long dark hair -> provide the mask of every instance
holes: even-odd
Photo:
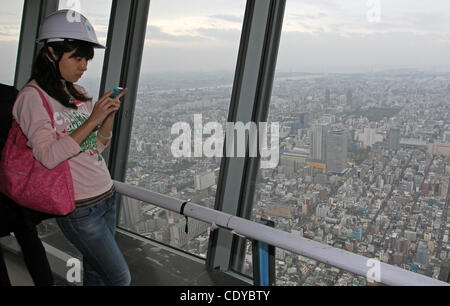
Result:
[[[71,102],[70,94],[77,100],[85,102],[91,99],[76,89],[73,84],[67,81],[65,82],[68,93],[66,91],[61,81],[62,77],[59,68],[59,63],[64,53],[75,51],[71,58],[76,57],[86,58],[86,60],[91,60],[94,56],[94,49],[92,44],[86,42],[75,40],[65,41],[46,43],[42,49],[39,52],[34,63],[30,80],[35,80],[44,91],[63,105],[69,108],[77,109],[77,106]],[[52,47],[54,51],[55,57],[53,56],[48,47]],[[51,62],[49,58],[53,58],[55,62]]]

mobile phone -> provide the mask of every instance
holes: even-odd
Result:
[[[118,95],[122,92],[123,92],[124,88],[120,87],[116,87],[113,91],[113,92],[110,96],[110,98],[114,99],[117,98]]]

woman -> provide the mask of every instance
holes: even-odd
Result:
[[[47,17],[41,27],[38,41],[45,43],[36,59],[30,81],[20,92],[13,109],[13,115],[24,133],[36,159],[46,167],[52,169],[68,159],[73,180],[76,204],[76,210],[67,216],[57,218],[57,223],[67,238],[76,246],[83,256],[84,285],[130,285],[130,274],[126,262],[114,239],[116,222],[115,189],[106,164],[101,155],[112,137],[112,126],[115,114],[120,108],[120,98],[125,94],[126,90],[115,99],[110,98],[112,91],[108,92],[94,105],[83,88],[74,84],[81,78],[94,54],[94,48],[105,48],[98,41],[93,27],[83,15],[70,10],[61,10]],[[55,130],[52,129],[51,121],[41,101],[38,90],[43,92],[52,109],[55,123]],[[73,21],[73,15],[80,16],[79,20]],[[56,141],[56,133],[60,134],[60,139]]]

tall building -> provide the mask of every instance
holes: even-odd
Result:
[[[196,237],[206,232],[208,227],[208,224],[195,219],[189,218],[188,221],[184,218],[180,218],[177,222],[171,225],[169,230],[170,232],[170,244],[176,247],[181,247],[187,244],[191,240]],[[187,221],[188,223],[188,232],[186,233],[185,229]]]
[[[372,128],[371,127],[367,128],[364,128],[363,141],[364,148],[365,147],[372,147],[374,143],[375,145],[376,139],[376,128]]]
[[[353,103],[353,96],[352,91],[353,90],[349,89],[346,94],[346,99],[347,105],[352,105]]]
[[[325,104],[329,105],[331,101],[331,93],[329,89],[326,89],[325,94]]]
[[[388,148],[391,150],[399,150],[400,146],[400,129],[397,127],[392,127],[389,132],[388,137]]]
[[[309,124],[309,113],[301,113],[299,116],[299,123],[301,129],[306,128]]]
[[[297,132],[300,129],[304,129],[308,127],[309,123],[309,113],[300,113],[298,118],[299,119],[292,123],[291,128],[293,132]]]
[[[326,218],[329,210],[330,209],[328,205],[325,205],[321,204],[316,207],[316,216],[319,218]]]
[[[450,81],[448,84],[447,92],[450,96]]]
[[[327,173],[340,173],[344,171],[347,167],[347,135],[344,129],[338,129],[329,131],[326,142],[326,155]]]
[[[312,160],[317,161],[324,163],[326,162],[326,153],[327,135],[329,127],[329,124],[317,123],[313,125],[312,130],[312,139],[311,158]]]
[[[403,258],[402,262],[403,261],[407,261],[406,260],[408,256],[409,240],[405,238],[400,238],[396,243],[396,250],[397,252],[402,254]]]
[[[423,241],[419,242],[417,249],[416,258],[416,260],[417,262],[423,264],[428,264],[429,260],[430,253],[428,247]]]
[[[203,190],[208,188],[214,185],[215,183],[215,176],[214,172],[206,172],[206,173],[199,175],[195,175],[194,178],[194,184],[195,190]]]
[[[443,139],[445,143],[450,143],[450,131],[445,131],[444,134]]]
[[[122,197],[121,214],[120,224],[127,227],[131,227],[141,221],[143,216],[142,209],[142,201],[135,199],[127,197]]]
[[[412,231],[406,230],[405,230],[404,234],[406,238],[407,240],[408,238],[408,241],[412,242],[416,241],[417,235],[417,233]]]

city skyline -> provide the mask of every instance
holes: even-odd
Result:
[[[275,221],[275,226],[279,229],[436,278],[449,262],[450,246],[448,242],[447,210],[449,205],[450,149],[446,134],[448,127],[448,110],[447,77],[428,74],[387,74],[347,76],[348,75],[288,77],[275,80],[268,121],[280,121],[280,165],[275,169],[260,169],[256,183],[256,193],[251,220],[257,221],[263,218]],[[174,159],[168,152],[172,139],[166,130],[177,120],[187,120],[193,114],[200,111],[207,120],[225,121],[231,87],[213,86],[208,87],[156,90],[146,87],[140,89],[130,148],[127,183],[178,198],[191,198],[194,203],[214,207],[221,160],[208,158],[190,158]],[[204,258],[206,254],[205,242],[209,236],[208,226],[190,220],[188,235],[183,232],[186,222],[184,217],[147,204],[136,201],[127,207],[127,216],[141,215],[139,222],[130,223],[123,219],[121,225],[128,229]],[[277,249],[276,262],[278,285],[368,285],[365,279],[301,256]],[[333,150],[328,150],[331,157],[324,164],[313,162],[312,157],[315,122],[329,123],[331,129],[342,131],[342,127],[349,132],[346,136],[350,143],[345,145],[340,131],[336,140],[328,143],[332,146],[343,145],[346,154],[345,171],[328,174],[328,167],[343,159]],[[242,272],[251,276],[251,247],[248,247]],[[157,123],[146,120],[157,116],[161,118]],[[214,174],[216,183],[211,182]]]
[[[450,71],[450,5],[449,1],[434,0],[432,4],[419,1],[356,1],[305,1],[287,1],[277,67],[277,71],[296,71],[322,73],[360,73],[387,69],[410,68]],[[237,53],[246,1],[177,1],[151,1],[143,60],[142,72],[166,72],[234,70],[237,57]],[[0,47],[6,56],[0,58],[0,63],[4,68],[0,74],[0,80],[9,80],[14,70],[21,16],[22,1],[11,1],[1,0]],[[100,41],[106,43],[111,1],[104,0],[92,1],[77,1],[61,0],[60,8],[77,8],[90,19],[96,29]],[[94,76],[101,70],[103,51],[99,51],[85,76]],[[379,15],[379,19],[370,20],[372,11]]]

